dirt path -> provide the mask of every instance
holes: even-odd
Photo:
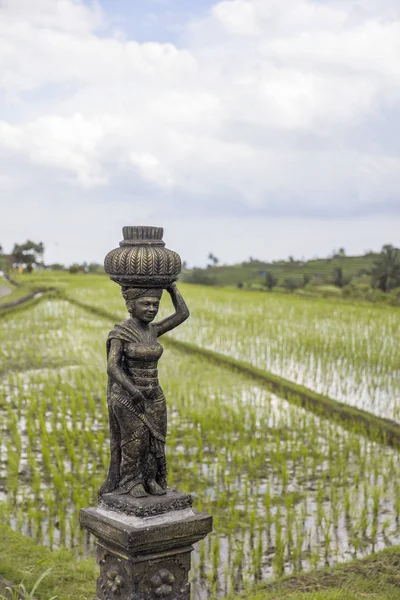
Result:
[[[12,290],[7,287],[0,285],[0,298],[6,296],[11,293]]]

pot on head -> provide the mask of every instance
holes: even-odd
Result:
[[[124,226],[123,231],[123,239],[120,243],[118,248],[112,250],[106,255],[104,263],[105,271],[113,281],[125,288],[166,288],[176,280],[181,270],[181,260],[179,255],[175,252],[166,248],[163,239],[163,228],[147,226]]]

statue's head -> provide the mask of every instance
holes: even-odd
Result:
[[[125,300],[127,309],[131,316],[136,318],[145,323],[149,323],[153,321],[157,314],[159,309],[159,305],[163,290],[159,288],[150,289],[136,288],[122,288],[122,294]]]

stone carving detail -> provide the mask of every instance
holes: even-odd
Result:
[[[181,270],[181,260],[179,255],[175,252],[166,248],[162,238],[164,229],[155,227],[138,227],[131,226],[122,228],[124,238],[119,247],[110,251],[107,255],[104,262],[105,272],[109,274],[110,278],[121,285],[133,285],[137,287],[145,285],[152,285],[166,287],[176,280]]]
[[[102,567],[106,564],[108,556],[108,553],[100,546],[98,546],[97,549],[97,561],[100,567]]]
[[[175,581],[175,576],[167,569],[163,568],[150,578],[150,582],[156,597],[161,598],[168,596],[172,592]]]
[[[146,518],[167,513],[167,512],[187,509],[192,507],[192,497],[169,488],[167,496],[162,496],[160,500],[151,498],[151,503],[145,500],[132,498],[130,495],[117,495],[112,493],[103,495],[100,499],[99,504],[100,506],[129,515],[133,515],[142,518]]]
[[[108,570],[107,575],[107,585],[109,589],[113,594],[118,596],[121,595],[121,591],[124,586],[124,582],[123,578],[119,572],[114,566]]]
[[[99,591],[100,589],[102,593],[96,596],[96,600],[100,600],[99,596],[104,600],[111,600],[115,597],[124,595],[122,590],[126,587],[126,580],[127,574],[113,555],[100,546],[97,547],[97,560],[101,571],[98,580]]]

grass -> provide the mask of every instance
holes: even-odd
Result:
[[[11,284],[5,280],[0,278],[0,285],[7,288],[11,290],[11,292],[5,296],[0,297],[0,306],[9,304],[9,303],[20,299],[31,294],[34,290],[36,286],[30,284],[26,282],[21,286],[16,286]]]
[[[0,595],[0,600],[37,600],[37,595],[40,585],[47,575],[48,576],[52,569],[48,569],[39,575],[37,579],[32,586],[27,586],[26,582],[26,578],[29,572],[25,573],[24,578],[19,584],[15,585],[11,584],[7,584],[3,586],[4,590],[2,591],[7,595]],[[57,600],[57,596],[52,596],[49,600]],[[1,585],[0,590],[1,592]]]
[[[249,590],[235,598],[239,599],[258,600],[286,599],[292,600],[397,600],[400,596],[400,548],[396,547],[374,554],[363,560],[336,566],[335,568],[317,570],[310,573],[287,577],[273,583],[261,586],[253,591]]]
[[[98,574],[94,559],[78,560],[71,551],[64,548],[52,552],[47,548],[36,543],[31,539],[13,530],[7,525],[0,522],[0,575],[16,583],[23,581],[26,588],[31,590],[45,570],[52,569],[42,581],[35,595],[38,600],[48,600],[56,595],[58,600],[93,600],[95,593],[95,582]]]
[[[0,276],[0,286],[10,289],[12,289],[12,284],[10,284],[8,280]]]

